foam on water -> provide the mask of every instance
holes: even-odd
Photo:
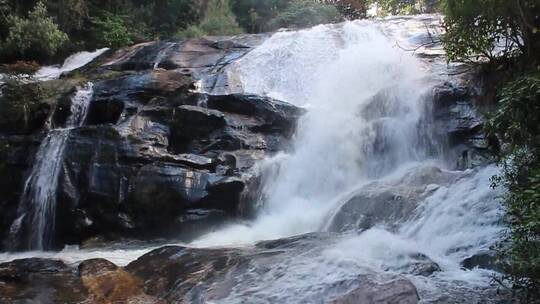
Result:
[[[43,67],[35,73],[34,77],[39,80],[45,81],[59,78],[63,74],[61,73],[72,71],[86,65],[102,54],[109,50],[108,48],[103,48],[97,50],[93,52],[87,52],[85,51],[74,54],[68,57],[61,66],[47,66]]]
[[[285,237],[317,230],[342,193],[349,191],[361,181],[389,173],[399,165],[419,158],[418,132],[417,128],[425,100],[425,93],[430,88],[422,65],[413,57],[394,47],[394,42],[385,35],[378,24],[364,21],[317,27],[302,31],[277,33],[259,47],[237,62],[229,72],[243,85],[246,92],[266,95],[285,100],[308,109],[307,114],[299,122],[293,153],[276,157],[268,163],[279,168],[267,184],[265,207],[255,222],[248,225],[236,225],[198,240],[193,244],[199,246],[247,243],[259,240]]]

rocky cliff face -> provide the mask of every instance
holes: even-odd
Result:
[[[62,89],[54,87],[55,97],[42,104],[40,113],[32,113],[32,128],[20,128],[12,123],[0,123],[1,144],[6,147],[1,153],[3,193],[0,206],[2,215],[0,228],[3,239],[10,239],[12,249],[27,249],[24,241],[32,228],[30,217],[32,202],[21,202],[21,197],[40,142],[51,128],[65,128],[71,113],[73,97],[84,84],[93,83],[93,92],[84,126],[71,129],[62,152],[56,156],[60,170],[56,195],[55,225],[51,248],[61,248],[67,244],[78,244],[95,237],[103,239],[173,237],[188,239],[232,218],[249,216],[253,210],[250,199],[257,191],[258,172],[253,167],[262,158],[286,148],[302,110],[284,102],[254,95],[211,95],[195,92],[196,83],[218,82],[222,66],[240,57],[251,48],[240,40],[213,41],[201,39],[180,43],[151,43],[136,46],[102,56],[88,67],[54,82],[62,84]],[[9,228],[18,216],[21,227],[16,236],[8,238]]]

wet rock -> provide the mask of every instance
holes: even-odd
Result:
[[[294,303],[314,302],[327,303],[367,303],[416,303],[418,299],[415,287],[405,278],[382,274],[378,275],[368,272],[364,274],[352,274],[346,278],[310,279],[317,273],[311,273],[303,279],[313,287],[304,288],[301,283],[293,293],[294,286],[282,285],[283,292],[275,292],[276,285],[285,282],[300,282],[303,275],[298,268],[314,259],[320,259],[332,238],[326,234],[320,235],[313,234],[281,240],[269,241],[255,247],[228,249],[203,249],[168,246],[156,249],[142,256],[125,267],[118,267],[105,259],[93,259],[81,262],[76,270],[61,262],[49,260],[17,261],[0,265],[0,296],[7,304],[14,300],[26,301],[47,299],[42,303],[53,303],[60,298],[60,303],[80,303],[84,301],[95,303],[226,303],[240,299],[250,302],[263,303],[289,302]],[[62,302],[68,295],[74,298],[74,302]]]
[[[150,224],[148,225],[163,223],[174,219],[184,210],[195,205],[208,195],[206,188],[210,177],[208,173],[188,170],[180,167],[168,165],[146,165],[140,169],[133,182],[133,190],[129,204],[131,209],[136,210],[136,220]]]
[[[391,303],[410,304],[419,303],[419,297],[415,287],[410,281],[403,279],[399,279],[391,282],[379,284],[369,281],[359,281],[355,287],[345,294],[335,298],[329,303],[336,304],[354,304],[358,303],[375,304]]]
[[[389,228],[395,227],[411,217],[420,202],[440,185],[447,185],[454,182],[459,178],[459,174],[441,170],[436,167],[427,166],[415,169],[397,180],[386,181],[382,180],[365,185],[353,193],[332,216],[330,221],[327,227],[328,231],[341,232],[349,230],[363,231],[381,224],[385,225]]]
[[[9,244],[8,235],[10,227],[17,216],[17,210],[20,198],[22,194],[24,185],[22,181],[26,177],[25,173],[31,168],[34,157],[43,136],[39,135],[29,136],[20,135],[4,136],[0,135],[0,187],[2,194],[0,197],[0,238],[4,242],[0,242],[0,250]]]
[[[461,266],[467,269],[479,268],[497,271],[502,272],[504,268],[502,263],[499,260],[495,252],[491,251],[483,252],[474,255],[465,259],[461,262]]]
[[[405,274],[410,274],[420,276],[429,276],[436,272],[442,271],[439,265],[424,254],[420,253],[416,253],[400,258],[408,262],[403,264],[398,267],[391,267],[386,270],[395,271]]]
[[[83,303],[88,297],[86,290],[80,278],[76,276],[75,271],[60,261],[33,258],[29,259],[18,260],[0,265],[0,302],[5,303],[41,303],[45,304],[62,303]]]
[[[244,55],[264,39],[262,35],[231,38],[213,38],[171,42],[150,42],[107,53],[79,71],[93,83],[93,92],[84,126],[75,128],[67,132],[65,148],[58,158],[60,171],[55,224],[52,248],[60,249],[67,244],[78,244],[96,237],[111,240],[127,238],[183,237],[192,238],[196,227],[201,233],[210,230],[228,220],[253,214],[257,207],[254,202],[258,197],[256,163],[267,156],[287,148],[298,118],[304,112],[295,106],[273,99],[251,95],[213,95],[194,93],[195,85],[210,86],[229,93],[228,81],[222,68]],[[62,80],[47,82],[47,85],[58,92],[54,100],[45,102],[49,108],[44,118],[51,117],[52,127],[63,127],[70,114],[71,99],[81,81],[71,80],[67,74]],[[0,208],[9,206],[9,210],[0,210],[6,219],[0,220],[0,232],[5,235],[15,219],[18,202],[31,161],[16,168],[17,186],[12,196],[0,197]],[[39,140],[47,131],[41,118],[40,126],[31,130]],[[29,231],[31,224],[25,216],[20,223],[21,231]],[[22,149],[16,158],[24,159]],[[32,154],[32,150],[27,150],[25,155]]]
[[[253,95],[248,95],[234,94],[232,95],[214,95],[208,96],[207,104],[209,108],[219,110],[223,112],[234,113],[258,118],[262,121],[259,125],[251,127],[252,131],[264,133],[275,133],[290,134],[294,129],[296,124],[290,122],[294,121],[303,114],[302,110],[290,104],[266,97],[262,97]]]
[[[16,83],[8,85],[4,85],[3,92],[0,96],[0,135],[27,135],[38,132],[45,128],[49,127],[49,118],[59,103],[59,110],[66,99],[73,94],[75,86],[79,83],[77,80],[62,81],[56,80],[39,83],[30,82],[22,84]]]
[[[482,112],[483,107],[478,105],[475,94],[463,86],[449,82],[435,88],[433,92],[433,103],[432,108],[434,121],[432,122],[434,130],[435,137],[442,140],[443,150],[445,158],[454,166],[458,169],[462,170],[479,166],[491,161],[492,157],[488,149],[490,140],[486,135],[483,130],[486,118]]]
[[[193,106],[186,105],[176,108],[173,116],[174,124],[171,131],[171,140],[174,144],[174,150],[183,150],[182,147],[193,140],[199,138],[204,138],[214,131],[223,128],[226,124],[223,113],[214,110]]]

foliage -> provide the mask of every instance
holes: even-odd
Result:
[[[362,18],[366,17],[369,4],[369,0],[325,0],[324,3],[331,4],[335,6],[343,17],[347,19],[355,19]]]
[[[175,36],[177,39],[199,37],[207,35],[236,35],[244,32],[243,30],[237,22],[234,14],[231,10],[228,0],[211,0],[208,4],[204,18],[199,25],[191,26],[184,30],[178,32]]]
[[[33,58],[39,58],[45,56],[53,56],[68,39],[67,35],[58,28],[58,26],[48,14],[47,9],[43,2],[38,2],[32,11],[29,13],[28,18],[23,18],[16,16],[10,16],[8,19],[9,25],[9,34],[3,44],[3,52],[16,57]]]
[[[540,75],[535,75],[521,77],[507,84],[502,91],[498,110],[494,113],[489,122],[487,128],[491,134],[499,136],[504,143],[501,164],[503,168],[503,174],[495,178],[495,182],[503,185],[509,190],[504,198],[507,214],[506,219],[510,229],[510,233],[501,247],[503,257],[507,262],[507,279],[511,279],[513,286],[524,298],[524,302],[540,298],[540,115]]]
[[[205,15],[200,25],[200,27],[203,31],[209,35],[234,35],[239,34],[243,32],[236,20],[234,13],[232,11],[228,0],[211,0],[208,5]]]
[[[155,36],[167,38],[172,36],[179,30],[185,29],[190,26],[196,24],[200,19],[201,8],[199,5],[199,1],[191,0],[156,0],[151,4],[152,12],[150,24],[154,32]]]
[[[31,75],[38,71],[40,67],[38,63],[34,61],[16,61],[16,62],[9,64],[3,64],[0,68],[0,73],[10,75]]]
[[[232,0],[231,5],[234,12],[240,25],[249,32],[254,33],[268,30],[267,27],[268,22],[290,5],[291,0],[268,0],[264,1],[256,0]]]
[[[10,129],[14,127],[18,129],[10,131],[20,132],[29,128],[31,123],[31,115],[37,113],[43,100],[49,97],[50,93],[38,83],[26,83],[25,79],[14,77],[3,78],[4,83],[2,85],[2,94],[0,97],[0,126]]]
[[[342,17],[334,5],[320,3],[317,1],[303,0],[299,0],[294,2],[286,9],[269,22],[269,28],[275,30],[284,27],[288,27],[299,28],[311,26],[324,23],[333,23],[341,21]]]
[[[378,14],[383,15],[404,15],[413,14],[428,13],[432,13],[436,12],[441,1],[442,0],[370,0],[372,4],[376,4],[378,8]]]
[[[197,25],[192,25],[185,29],[180,31],[175,34],[174,38],[179,39],[199,38],[204,36],[208,34],[199,26]]]
[[[55,18],[58,23],[60,28],[67,33],[72,33],[75,31],[81,30],[85,24],[85,20],[90,16],[89,7],[89,3],[85,0],[75,0],[53,1],[48,0],[47,5],[48,9]]]
[[[536,0],[519,0],[515,1],[501,0],[446,0],[444,4],[446,36],[445,34],[445,42],[449,60],[469,62],[483,59],[491,61],[497,57],[513,57],[521,55],[538,58],[540,29],[540,3]]]
[[[93,34],[94,40],[98,45],[113,48],[117,48],[128,45],[132,43],[131,35],[127,27],[126,27],[124,19],[120,16],[107,13],[104,13],[102,16],[91,19],[94,25],[93,30]]]

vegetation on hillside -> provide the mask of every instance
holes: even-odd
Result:
[[[175,38],[197,37],[207,35],[233,35],[245,32],[255,33],[265,31],[272,31],[282,27],[303,27],[321,23],[329,23],[339,21],[345,18],[356,18],[365,16],[366,0],[198,0],[11,0],[0,0],[0,60],[4,63],[20,60],[35,60],[39,62],[57,61],[76,51],[95,49],[105,47],[117,48],[139,42]]]

